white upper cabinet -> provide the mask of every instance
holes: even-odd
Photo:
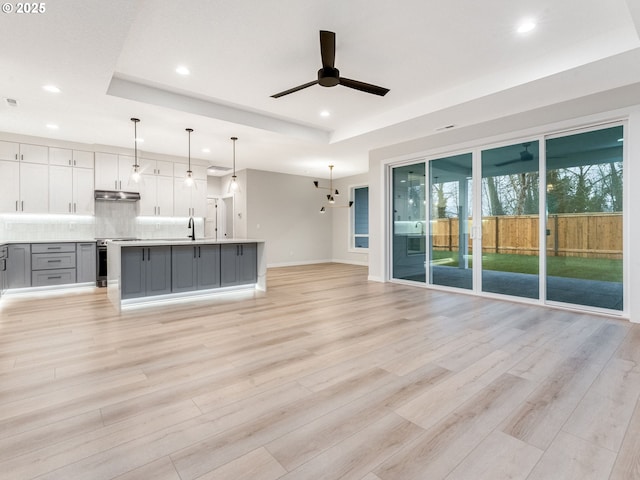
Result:
[[[155,175],[173,177],[173,162],[156,160],[147,159],[139,159],[139,163],[141,170],[141,174],[151,175]]]
[[[11,142],[0,141],[0,160],[21,161],[32,163],[48,164],[48,147],[39,145],[22,144]]]
[[[159,174],[153,175],[143,174],[139,185],[140,191],[139,214],[142,216],[159,216],[168,217],[173,216],[174,208],[173,181],[173,177],[166,177]]]
[[[95,152],[95,189],[102,190],[120,190],[134,192],[139,192],[138,185],[130,179],[134,162],[134,157],[99,152]]]
[[[10,161],[0,160],[0,213],[12,213],[19,212],[20,188],[19,182],[20,168],[20,164],[14,160],[15,161]]]
[[[48,213],[49,195],[49,176],[48,174],[49,166],[37,163],[20,162],[20,198],[19,211],[26,213]]]
[[[40,145],[20,144],[20,161],[29,163],[48,164],[48,153],[49,147]]]
[[[70,166],[81,168],[87,168],[94,169],[94,156],[93,152],[72,150],[54,147],[49,147],[49,165]]]
[[[19,144],[12,142],[0,141],[0,160],[19,161]]]
[[[204,217],[206,214],[207,180],[195,179],[193,188],[186,186],[182,178],[174,178],[174,215],[188,217],[192,216],[199,217]]]
[[[49,166],[49,212],[59,214],[70,213],[74,214],[92,215],[94,212],[94,169],[54,165]]]

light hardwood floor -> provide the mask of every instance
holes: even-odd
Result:
[[[364,267],[327,264],[268,270],[268,293],[249,293],[115,313],[102,289],[35,297],[8,296],[0,304],[0,479],[40,479],[265,480],[346,479],[363,480],[640,479],[640,326],[625,321],[398,285],[367,282]]]

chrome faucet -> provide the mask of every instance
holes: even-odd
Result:
[[[188,236],[188,238],[191,238],[194,242],[195,240],[195,223],[193,217],[190,217],[189,219],[188,226],[191,230],[191,235]]]
[[[424,230],[424,226],[425,226],[423,222],[419,221],[417,223],[416,221],[415,227],[416,229],[419,225],[421,229],[421,235],[424,235],[425,231]]]

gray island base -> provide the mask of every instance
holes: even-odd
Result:
[[[264,241],[247,239],[215,240],[205,238],[200,240],[142,240],[110,241],[107,245],[108,268],[107,291],[108,298],[118,311],[129,305],[151,304],[172,300],[216,295],[241,290],[250,290],[266,291],[266,261]]]

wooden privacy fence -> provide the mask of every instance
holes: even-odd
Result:
[[[583,213],[579,214],[563,214],[549,215],[546,229],[547,255],[556,256],[572,256],[596,258],[622,259],[622,213]],[[528,255],[537,255],[539,250],[539,219],[537,215],[521,215],[517,216],[498,216],[482,217],[482,253],[504,253]],[[431,222],[433,247],[436,250],[458,251],[459,221],[454,218],[435,219]],[[471,220],[469,220],[467,232],[471,232]],[[469,239],[470,248],[473,248],[473,240]]]

